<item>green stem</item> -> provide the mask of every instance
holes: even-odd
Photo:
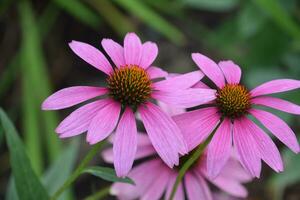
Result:
[[[52,197],[51,200],[56,200],[80,175],[84,169],[98,152],[101,148],[104,142],[104,141],[98,143],[93,146],[85,157],[75,170],[64,183],[55,193]]]
[[[84,200],[99,200],[108,195],[110,190],[110,186],[109,186],[107,187],[106,187],[91,195],[85,198]]]
[[[172,190],[169,200],[173,200],[174,197],[178,187],[182,180],[185,174],[188,170],[199,158],[208,144],[209,144],[215,132],[218,128],[222,121],[221,119],[221,121],[216,127],[210,135],[204,142],[199,145],[191,156],[183,165],[180,169],[178,175],[174,184]]]

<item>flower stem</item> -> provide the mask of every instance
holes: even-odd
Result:
[[[86,200],[99,200],[103,198],[104,197],[109,194],[110,188],[110,186],[106,187],[91,195],[83,199]]]
[[[103,141],[94,145],[89,151],[85,157],[78,166],[75,170],[64,183],[55,193],[51,198],[51,200],[57,200],[60,195],[78,178],[84,169],[98,152],[100,150],[104,143],[104,141]]]
[[[173,200],[174,197],[178,187],[183,178],[185,174],[188,170],[199,158],[208,144],[209,144],[214,134],[218,128],[221,123],[222,122],[220,122],[213,131],[207,139],[202,143],[198,146],[192,155],[183,165],[180,169],[178,175],[174,184],[172,190],[169,200]]]

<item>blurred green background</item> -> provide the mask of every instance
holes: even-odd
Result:
[[[70,110],[58,112],[43,112],[40,108],[41,102],[54,91],[67,86],[80,85],[102,85],[104,76],[74,55],[68,47],[68,43],[73,39],[89,43],[101,49],[100,42],[102,38],[111,38],[121,43],[125,34],[130,31],[136,32],[144,40],[156,41],[160,51],[155,64],[170,72],[186,72],[197,69],[190,57],[192,52],[200,52],[207,55],[217,61],[227,59],[233,60],[240,65],[243,71],[243,81],[249,88],[266,81],[276,78],[291,78],[300,79],[300,0],[252,0],[248,1],[236,0],[130,0],[24,0],[0,0],[0,105],[9,115],[19,132],[34,170],[42,180],[50,194],[55,192],[74,168],[76,161],[80,160],[88,148],[82,136],[78,138],[59,140],[54,130],[58,123]],[[249,199],[277,199],[296,200],[300,199],[300,156],[295,155],[275,139],[285,159],[285,173],[277,174],[265,166],[261,178],[249,184]],[[14,190],[9,159],[10,155],[0,126],[0,199],[18,199]],[[95,192],[108,183],[90,176],[82,176],[75,185],[62,199],[81,199]],[[277,112],[298,134],[300,131],[300,118]],[[280,96],[300,105],[300,90]],[[97,164],[102,162],[100,156],[93,161]]]

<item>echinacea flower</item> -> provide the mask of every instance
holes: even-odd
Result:
[[[160,158],[155,155],[155,151],[150,142],[146,134],[139,133],[138,136],[138,146],[136,159],[150,157],[150,161],[149,159],[136,166],[130,171],[128,175],[136,184],[132,185],[124,183],[114,183],[111,188],[110,193],[121,200],[132,200],[136,199],[151,200],[167,199],[169,198],[178,173],[179,168],[172,169],[165,165],[165,164]],[[189,200],[211,200],[215,199],[208,183],[210,182],[218,188],[230,195],[243,198],[247,196],[247,189],[242,184],[250,181],[251,177],[233,157],[229,158],[229,161],[227,162],[219,176],[214,179],[208,178],[205,162],[206,156],[204,152],[198,162],[191,167],[184,176],[183,182],[179,186],[174,196],[174,200],[185,200],[185,192]],[[103,159],[111,164],[113,161],[113,156],[112,149],[108,149],[103,152]],[[189,154],[180,158],[180,163],[179,167],[186,161],[191,154]]]
[[[101,43],[104,49],[114,63],[114,68],[102,53],[94,47],[88,44],[76,41],[72,41],[69,45],[73,52],[85,61],[107,75],[106,83],[107,87],[76,86],[63,89],[55,93],[46,99],[42,105],[42,109],[47,110],[55,110],[67,108],[94,98],[101,96],[106,95],[104,99],[96,100],[81,107],[73,112],[64,120],[59,125],[56,130],[61,138],[71,137],[87,131],[87,141],[91,144],[95,144],[109,136],[116,127],[116,139],[113,147],[115,156],[114,165],[118,176],[125,176],[132,166],[137,146],[137,130],[134,112],[139,112],[150,139],[155,149],[167,165],[171,167],[178,164],[179,160],[179,154],[185,154],[187,149],[179,129],[173,120],[158,107],[149,100],[164,98],[165,102],[173,104],[195,105],[200,102],[207,101],[200,98],[205,89],[188,89],[194,84],[200,80],[204,75],[198,71],[185,74],[171,79],[158,81],[153,80],[167,76],[166,72],[157,67],[151,66],[158,53],[158,49],[156,44],[152,42],[146,42],[142,44],[138,36],[133,33],[128,33],[124,40],[124,47],[110,39],[103,39]]]
[[[192,58],[201,70],[217,87],[215,94],[215,100],[206,105],[206,107],[179,115],[173,118],[181,129],[189,148],[192,149],[207,139],[214,129],[219,125],[208,146],[207,159],[207,164],[208,174],[212,177],[217,176],[230,157],[230,150],[233,145],[237,152],[240,161],[244,168],[248,170],[252,176],[259,177],[261,169],[261,159],[277,172],[283,171],[283,163],[279,152],[272,140],[261,128],[247,117],[254,116],[257,120],[283,143],[296,153],[299,153],[299,145],[296,136],[289,126],[280,118],[269,112],[261,110],[256,106],[265,106],[285,112],[300,115],[300,106],[279,98],[265,96],[267,95],[296,89],[300,87],[300,80],[284,79],[274,80],[264,83],[257,87],[249,91],[244,85],[240,84],[241,75],[241,71],[240,67],[231,61],[222,61],[217,64],[207,57],[199,53],[193,53]]]

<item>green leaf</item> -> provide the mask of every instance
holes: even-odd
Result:
[[[184,0],[182,2],[194,8],[202,9],[212,11],[224,11],[229,10],[235,7],[239,2],[239,0]]]
[[[114,169],[109,168],[105,167],[95,166],[91,166],[93,167],[88,167],[82,171],[84,172],[82,173],[88,173],[103,179],[107,181],[115,182],[119,182],[128,183],[134,185],[134,182],[129,178],[128,177],[124,178],[120,178],[116,176]]]
[[[95,29],[98,29],[101,22],[100,17],[96,14],[95,14],[93,10],[92,10],[88,7],[82,2],[78,0],[67,0],[69,1],[63,0],[54,0],[55,3],[61,8],[67,12],[71,15],[85,24]]]
[[[186,42],[185,41],[185,37],[181,31],[176,27],[163,18],[149,7],[142,2],[144,1],[132,0],[115,0],[116,4],[117,3],[133,15],[139,18],[145,23],[162,34],[177,45],[181,45]]]
[[[37,176],[34,172],[31,165],[22,142],[19,137],[12,123],[3,110],[0,107],[0,120],[5,134],[6,140],[10,154],[10,161],[12,169],[12,173],[13,173],[18,194],[18,196],[22,197],[22,200],[45,200],[49,199],[46,191],[44,187]]]
[[[299,41],[300,41],[300,28],[299,24],[296,23],[289,14],[280,4],[278,0],[254,0],[254,1],[258,7],[259,7],[274,20],[275,23],[285,31],[293,37]]]

